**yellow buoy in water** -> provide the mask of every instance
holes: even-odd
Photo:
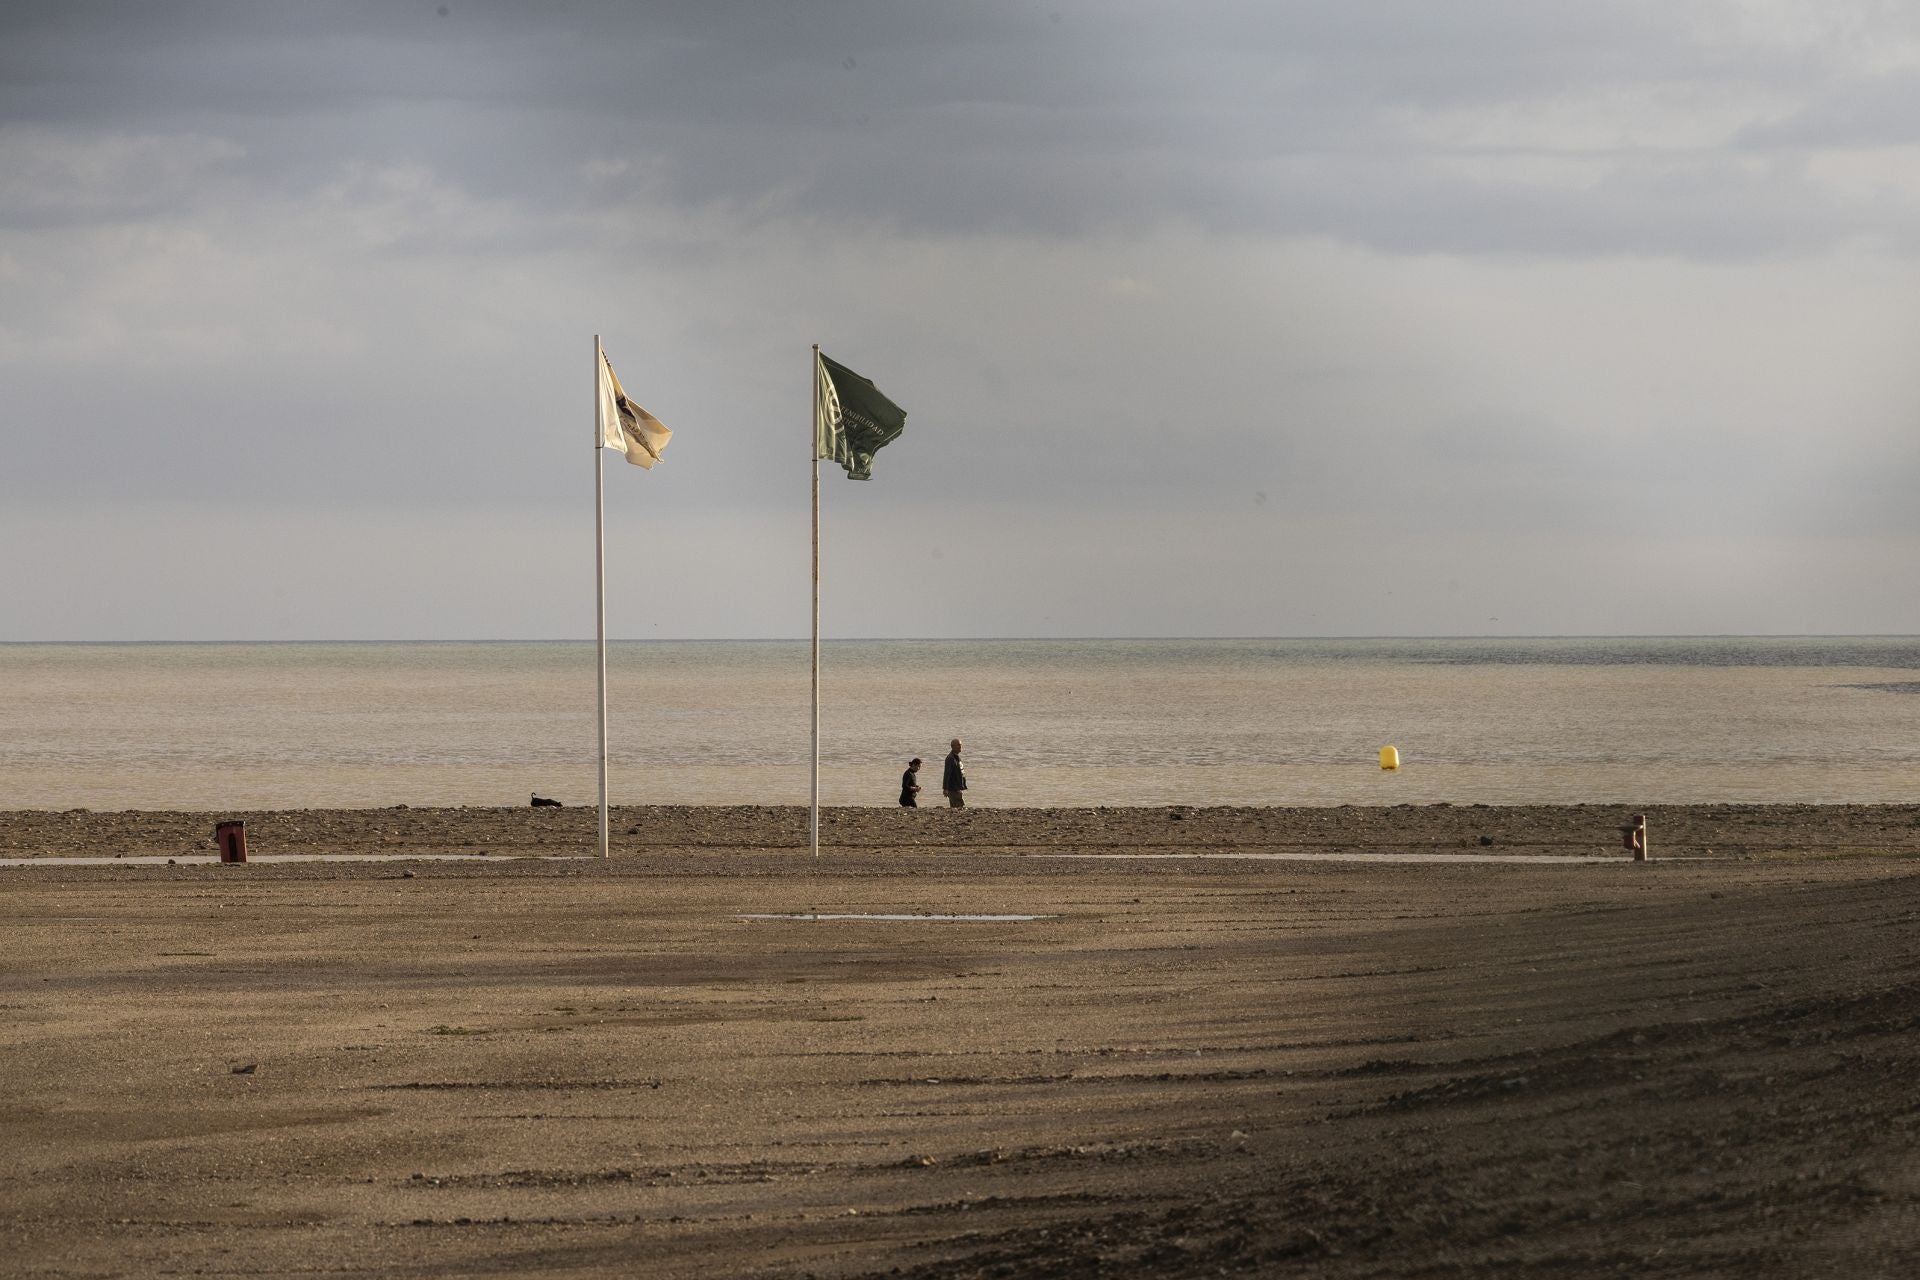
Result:
[[[1381,770],[1394,771],[1399,768],[1399,754],[1396,747],[1389,745],[1380,749],[1379,756]]]

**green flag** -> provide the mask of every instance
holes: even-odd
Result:
[[[818,389],[817,394],[815,457],[840,462],[851,479],[870,480],[873,454],[900,436],[905,427],[906,413],[878,390],[874,383],[821,354],[817,366]]]

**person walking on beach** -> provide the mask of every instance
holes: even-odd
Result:
[[[921,789],[915,778],[922,761],[917,757],[910,760],[901,780],[901,790],[898,804],[903,807],[917,807],[917,794]]]
[[[964,792],[967,786],[961,762],[962,742],[957,737],[951,741],[951,750],[944,763],[942,788],[951,808],[965,808]]]

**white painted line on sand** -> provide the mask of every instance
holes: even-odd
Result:
[[[745,920],[822,921],[963,922],[1022,922],[1058,918],[1052,915],[1006,914],[938,914],[916,913],[740,913],[735,918]]]
[[[399,854],[289,854],[251,855],[246,863],[222,864],[216,855],[60,856],[0,859],[0,867],[168,865],[249,865],[259,863],[302,863],[452,861],[499,862],[522,860],[601,860],[593,855],[452,854],[403,853]]]
[[[1630,864],[1633,859],[1617,856],[1445,853],[1394,853],[1212,852],[1168,853],[1047,853],[998,856],[1077,860],[1263,860],[1280,861],[1380,863],[1425,863],[1565,865]],[[1715,859],[1670,859],[1657,861],[1698,861]]]

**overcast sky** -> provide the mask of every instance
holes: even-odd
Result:
[[[1900,0],[1373,0],[1099,3],[99,3],[9,0],[0,31],[0,639],[584,638],[593,635],[592,338],[598,333],[629,392],[677,432],[651,474],[608,457],[609,627],[617,637],[801,636],[807,633],[810,343],[876,381],[910,416],[864,485],[822,469],[828,636],[1523,634],[1920,631],[1920,8]]]

